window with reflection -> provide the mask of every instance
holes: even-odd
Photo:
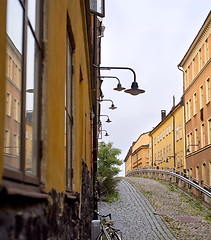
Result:
[[[14,171],[21,174],[19,175],[12,175],[16,177],[20,176],[22,178],[27,175],[37,177],[38,173],[38,150],[38,140],[39,98],[40,78],[39,74],[40,70],[41,42],[40,26],[41,22],[41,0],[27,0],[23,1],[19,0],[7,0],[7,57],[6,80],[6,105],[5,128],[4,154],[5,172]]]

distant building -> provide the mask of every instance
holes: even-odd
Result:
[[[183,111],[182,100],[178,105],[174,106],[167,116],[165,110],[161,110],[161,122],[148,134],[151,136],[150,145],[149,152],[150,150],[150,165],[155,166],[171,168],[176,168],[182,170],[185,168],[184,147],[184,136]]]
[[[184,95],[185,111],[185,121],[186,143],[186,160],[188,173],[199,180],[203,180],[205,184],[211,185],[211,14],[210,12],[205,21],[184,57],[178,66],[182,68],[183,74]]]
[[[132,151],[132,145],[129,149],[129,150],[124,160],[125,164],[125,175],[130,171],[133,169],[132,164],[132,159],[131,155]]]
[[[149,166],[149,134],[148,132],[140,135],[136,142],[134,142],[130,148],[128,153],[125,159],[126,169],[126,173],[131,170],[133,169],[140,168],[144,168]]]

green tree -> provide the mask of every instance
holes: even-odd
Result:
[[[99,143],[98,152],[98,181],[99,179],[101,189],[103,188],[107,189],[107,193],[114,193],[117,181],[116,175],[121,171],[119,167],[118,166],[122,165],[122,161],[117,158],[117,156],[121,154],[121,150],[113,147],[113,143],[110,142],[106,144],[106,143],[102,141],[102,142]]]

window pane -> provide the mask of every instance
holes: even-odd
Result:
[[[35,25],[36,15],[35,16],[36,12],[36,0],[29,0],[28,3],[28,17],[33,29],[35,29]]]
[[[104,13],[104,0],[91,0],[90,3],[90,9],[95,12],[99,14],[99,15],[103,15]]]
[[[20,125],[21,117],[21,90],[22,68],[22,46],[23,14],[23,10],[18,0],[7,0],[7,36],[8,34],[7,43],[7,52],[6,91],[6,109],[5,124],[4,159],[5,165],[13,168],[20,169],[20,149],[21,123]]]
[[[7,3],[7,33],[12,42],[18,51],[22,54],[22,41],[23,23],[23,10],[18,0],[8,0]]]
[[[28,26],[27,37],[27,56],[26,61],[27,59],[26,78],[26,110],[25,114],[26,120],[25,132],[27,137],[25,139],[25,161],[25,168],[27,173],[31,173],[36,176],[36,164],[35,149],[33,149],[35,138],[34,139],[35,131],[35,123],[36,123],[35,119],[36,115],[35,108],[35,99],[37,88],[36,90],[35,83],[35,74],[36,60],[35,56],[36,52],[36,44],[30,28]]]

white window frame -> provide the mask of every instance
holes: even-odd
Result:
[[[206,104],[208,104],[211,100],[211,87],[210,78],[207,78],[206,81]]]
[[[208,136],[208,144],[211,144],[211,118],[210,119],[209,117],[207,126]]]
[[[11,116],[11,101],[12,97],[11,92],[10,94],[7,90],[6,97],[6,114],[9,116]]]
[[[203,122],[201,125],[201,139],[200,144],[202,148],[205,146],[205,126]]]
[[[193,115],[194,117],[197,113],[197,95],[196,91],[193,95]]]
[[[203,85],[201,85],[199,90],[200,92],[200,109],[202,109],[204,105],[204,92]]]

